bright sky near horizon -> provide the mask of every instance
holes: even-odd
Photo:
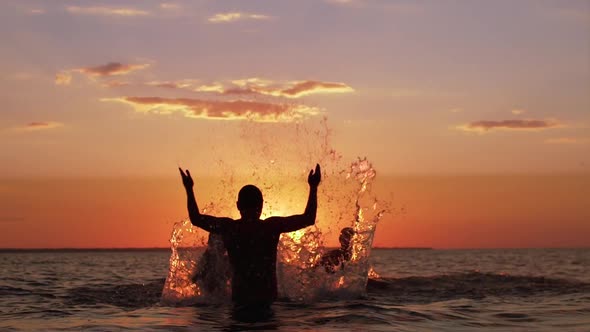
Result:
[[[9,0],[0,2],[0,101],[0,247],[20,246],[13,240],[17,234],[33,232],[39,221],[63,230],[53,243],[32,236],[22,247],[125,246],[124,238],[135,246],[166,246],[170,223],[163,230],[149,212],[133,215],[149,200],[115,204],[121,216],[153,219],[139,241],[130,231],[143,223],[128,219],[129,228],[114,238],[73,225],[73,216],[60,212],[90,182],[87,191],[101,190],[94,179],[175,177],[177,163],[201,177],[220,177],[228,172],[249,172],[244,145],[308,145],[323,137],[310,129],[326,117],[330,144],[346,160],[367,155],[380,175],[421,177],[411,184],[396,186],[396,194],[409,200],[391,203],[401,206],[413,202],[403,218],[390,215],[390,224],[381,225],[377,238],[380,246],[478,247],[478,242],[464,236],[445,239],[445,222],[451,222],[458,234],[477,223],[479,229],[470,234],[494,234],[479,245],[517,246],[518,235],[511,243],[499,232],[486,232],[495,224],[501,229],[519,228],[515,234],[524,234],[536,219],[544,224],[519,246],[590,246],[589,184],[590,162],[590,1],[410,1],[378,0],[227,1],[35,1]],[[526,192],[525,204],[486,203],[489,194],[472,194],[474,184],[489,183],[477,176],[496,176],[510,187],[504,195],[517,199]],[[441,220],[440,192],[447,204],[470,205],[457,221]],[[283,159],[283,167],[303,170],[313,166],[313,161],[293,153]],[[87,192],[88,212],[120,197]],[[163,207],[152,201],[147,208],[170,214],[171,220],[183,216],[182,195],[177,206]],[[110,180],[109,191],[134,192],[133,187],[158,189],[131,181],[118,185]],[[78,184],[38,188],[47,179],[78,179]],[[436,176],[457,176],[457,187],[447,193]],[[545,185],[531,184],[530,175],[552,177]],[[571,198],[566,204],[546,192],[559,192]],[[507,208],[495,214],[486,207],[499,204]],[[35,209],[40,200],[50,205],[54,208]],[[523,179],[509,182],[506,177],[519,175]],[[30,184],[29,195],[17,188]],[[95,215],[112,219],[117,225],[117,215]],[[559,241],[551,241],[551,234],[559,234]]]

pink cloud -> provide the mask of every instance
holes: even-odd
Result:
[[[248,120],[260,122],[289,122],[309,117],[320,113],[317,108],[304,105],[299,105],[284,103],[277,103],[243,100],[221,101],[223,100],[208,100],[188,98],[137,97],[122,97],[111,99],[103,99],[103,101],[111,101],[125,103],[133,107],[136,112],[152,113],[165,115],[175,113],[181,113],[186,117],[193,118],[215,120]]]
[[[303,96],[315,94],[349,93],[355,91],[350,86],[344,83],[334,82],[327,82],[310,80],[284,83],[274,83],[266,80],[251,79],[249,80],[238,80],[233,82],[240,88],[229,88],[223,91],[224,94],[258,94],[289,98],[299,98]]]
[[[55,85],[70,85],[72,81],[72,73],[78,73],[86,75],[92,79],[99,78],[105,78],[115,76],[120,76],[129,74],[135,71],[144,69],[150,66],[150,64],[125,64],[117,62],[110,62],[103,65],[94,66],[90,66],[66,70],[64,70],[56,74],[55,81]],[[102,84],[106,87],[112,87],[117,84],[112,81]]]
[[[72,14],[89,15],[112,16],[126,17],[147,16],[151,13],[143,10],[132,8],[116,7],[118,8],[110,7],[89,7],[71,6],[66,7],[66,11]]]
[[[249,95],[261,95],[294,99],[313,94],[326,94],[349,93],[355,90],[345,83],[319,81],[311,80],[288,82],[273,81],[257,78],[249,78],[247,79],[236,80],[221,83],[217,82],[207,85],[194,86],[195,80],[167,81],[162,82],[156,81],[145,83],[148,85],[165,88],[178,89],[185,89],[200,92],[211,92],[220,93],[224,95],[236,95],[240,96]]]
[[[134,71],[143,69],[149,67],[149,64],[124,64],[117,62],[111,62],[106,64],[97,66],[89,67],[83,67],[76,70],[81,73],[86,74],[90,76],[102,76],[100,77],[108,76],[123,75],[128,74]]]
[[[64,125],[63,123],[54,121],[34,121],[36,122],[31,122],[24,125],[20,127],[14,128],[15,130],[20,131],[37,131],[53,129],[61,127]]]
[[[560,127],[560,125],[557,121],[551,120],[524,120],[514,119],[512,120],[502,120],[498,121],[490,120],[482,120],[469,123],[458,127],[458,129],[466,131],[482,132],[483,133],[495,130],[517,130],[534,131],[543,130],[551,128]]]
[[[214,15],[209,18],[208,17],[208,21],[212,23],[229,23],[237,21],[248,20],[268,20],[272,18],[266,15],[260,14],[247,13],[237,12],[228,12],[226,13],[219,13]]]

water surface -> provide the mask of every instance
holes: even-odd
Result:
[[[531,331],[590,331],[590,249],[450,250],[407,250],[373,249],[370,262],[381,278],[369,279],[366,295],[351,297],[347,293],[337,294],[309,303],[284,300],[274,304],[274,316],[264,322],[246,323],[233,319],[231,305],[227,303],[184,306],[163,304],[160,300],[170,258],[170,250],[118,251],[26,251],[0,252],[0,328],[4,330],[181,330],[206,331],[211,330],[348,331],[352,330],[395,331]]]

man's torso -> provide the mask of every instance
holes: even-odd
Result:
[[[232,286],[232,299],[236,302],[273,302],[277,296],[276,266],[277,246],[280,234],[262,221],[250,222],[236,221],[235,227],[226,233],[223,237],[233,271]]]

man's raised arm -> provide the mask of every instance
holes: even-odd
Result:
[[[186,192],[187,196],[187,207],[190,220],[193,225],[201,228],[209,232],[216,233],[222,233],[228,226],[229,218],[219,218],[202,214],[199,211],[193,189],[194,183],[189,170],[186,170],[186,174],[180,167],[179,169]]]
[[[273,224],[273,227],[277,227],[278,231],[282,233],[295,231],[315,224],[317,209],[317,191],[319,184],[321,181],[321,172],[320,165],[317,163],[315,170],[311,170],[308,177],[309,190],[309,194],[306,207],[304,213],[300,215],[295,215],[288,217],[272,217],[267,220],[268,222]]]

